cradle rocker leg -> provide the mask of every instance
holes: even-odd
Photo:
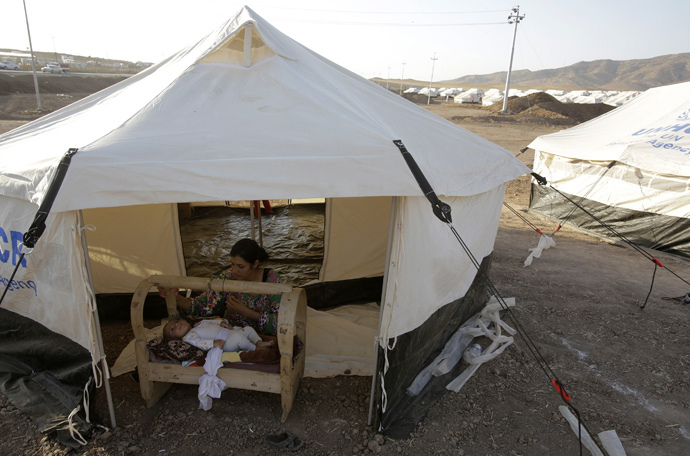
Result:
[[[295,360],[293,355],[295,335],[300,341],[306,341],[306,294],[303,289],[295,289],[290,293],[284,294],[281,303],[279,316],[278,337],[278,343],[281,350],[280,372],[281,398],[282,411],[281,422],[285,422],[290,412],[304,371],[305,346]]]
[[[156,404],[172,385],[171,383],[149,381],[148,362],[138,362],[139,381],[141,393],[147,408],[149,408]],[[135,344],[135,349],[137,358],[148,355],[145,345],[138,340]]]
[[[143,309],[146,296],[152,285],[148,278],[140,283],[133,295],[131,306],[131,317],[132,327],[135,337],[135,352],[141,393],[147,407],[151,407],[165,394],[170,387],[172,383],[156,382],[150,380],[149,365],[149,352],[146,345],[147,343],[143,320]],[[176,312],[176,307],[172,309]]]

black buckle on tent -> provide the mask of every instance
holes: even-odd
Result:
[[[540,175],[535,172],[532,172],[531,174],[536,180],[538,184],[542,186],[547,185],[547,179]]]
[[[78,148],[70,148],[64,155],[57,167],[56,173],[50,184],[43,201],[40,206],[30,227],[23,236],[23,244],[29,248],[33,248],[43,233],[46,227],[45,222],[67,172],[73,155],[77,153]]]
[[[435,193],[433,189],[414,159],[401,140],[393,140],[394,144],[399,148],[407,164],[425,196],[431,202],[433,213],[443,222],[448,223],[452,223],[451,211],[451,207],[447,204],[441,201]]]

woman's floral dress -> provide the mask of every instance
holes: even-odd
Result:
[[[246,293],[221,293],[211,290],[207,291],[191,299],[191,307],[187,315],[203,317],[222,316],[233,326],[253,326],[260,334],[275,335],[277,331],[279,306],[282,295],[267,295],[263,294],[253,295]],[[234,296],[244,303],[250,309],[256,311],[260,314],[259,322],[250,320],[238,314],[230,312],[227,308],[227,301],[230,296]],[[262,282],[282,283],[280,277],[271,269],[265,268]],[[229,268],[215,277],[215,279],[236,280]]]

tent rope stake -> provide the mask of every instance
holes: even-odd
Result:
[[[51,183],[30,227],[23,236],[23,246],[32,249],[45,230],[46,227],[45,222],[49,214],[51,208],[64,179],[70,164],[72,156],[76,154],[78,150],[77,148],[70,148],[64,155],[57,166],[56,173]],[[22,263],[26,253],[23,250],[0,299],[0,305],[1,305],[18,269]]]
[[[578,410],[571,402],[572,398],[566,391],[565,387],[538,349],[536,345],[503,298],[491,280],[487,275],[486,280],[488,289],[497,299],[502,309],[510,319],[518,333],[526,344],[528,349],[541,369],[547,376],[560,397],[575,414],[578,421],[578,427],[584,428],[588,433],[592,435],[582,419]],[[399,148],[425,196],[431,202],[434,213],[439,219],[447,224],[456,239],[478,271],[480,270],[480,264],[467,245],[452,224],[449,205],[440,201],[425,176],[403,144],[401,140],[393,140],[394,144]],[[539,182],[546,184],[546,179],[535,173],[532,173]],[[581,455],[583,445],[581,432],[579,438]],[[596,445],[604,452],[599,443],[595,441]]]

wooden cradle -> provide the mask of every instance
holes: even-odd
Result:
[[[135,351],[140,383],[141,393],[147,407],[153,406],[165,393],[173,383],[198,384],[199,379],[205,372],[202,366],[191,366],[185,367],[180,364],[165,364],[151,361],[143,321],[143,309],[145,300],[151,288],[158,286],[169,288],[200,290],[212,289],[218,292],[240,292],[260,294],[281,294],[277,336],[280,353],[280,368],[278,374],[247,370],[221,368],[216,375],[225,382],[228,388],[235,388],[276,393],[281,395],[282,412],[281,421],[285,422],[290,411],[305,367],[305,349],[298,352],[293,363],[293,343],[295,335],[306,347],[306,294],[304,290],[283,284],[251,282],[191,277],[155,275],[145,279],[137,288],[132,299],[131,308],[131,319],[135,340]],[[171,319],[179,317],[175,295],[166,298],[168,315]]]

